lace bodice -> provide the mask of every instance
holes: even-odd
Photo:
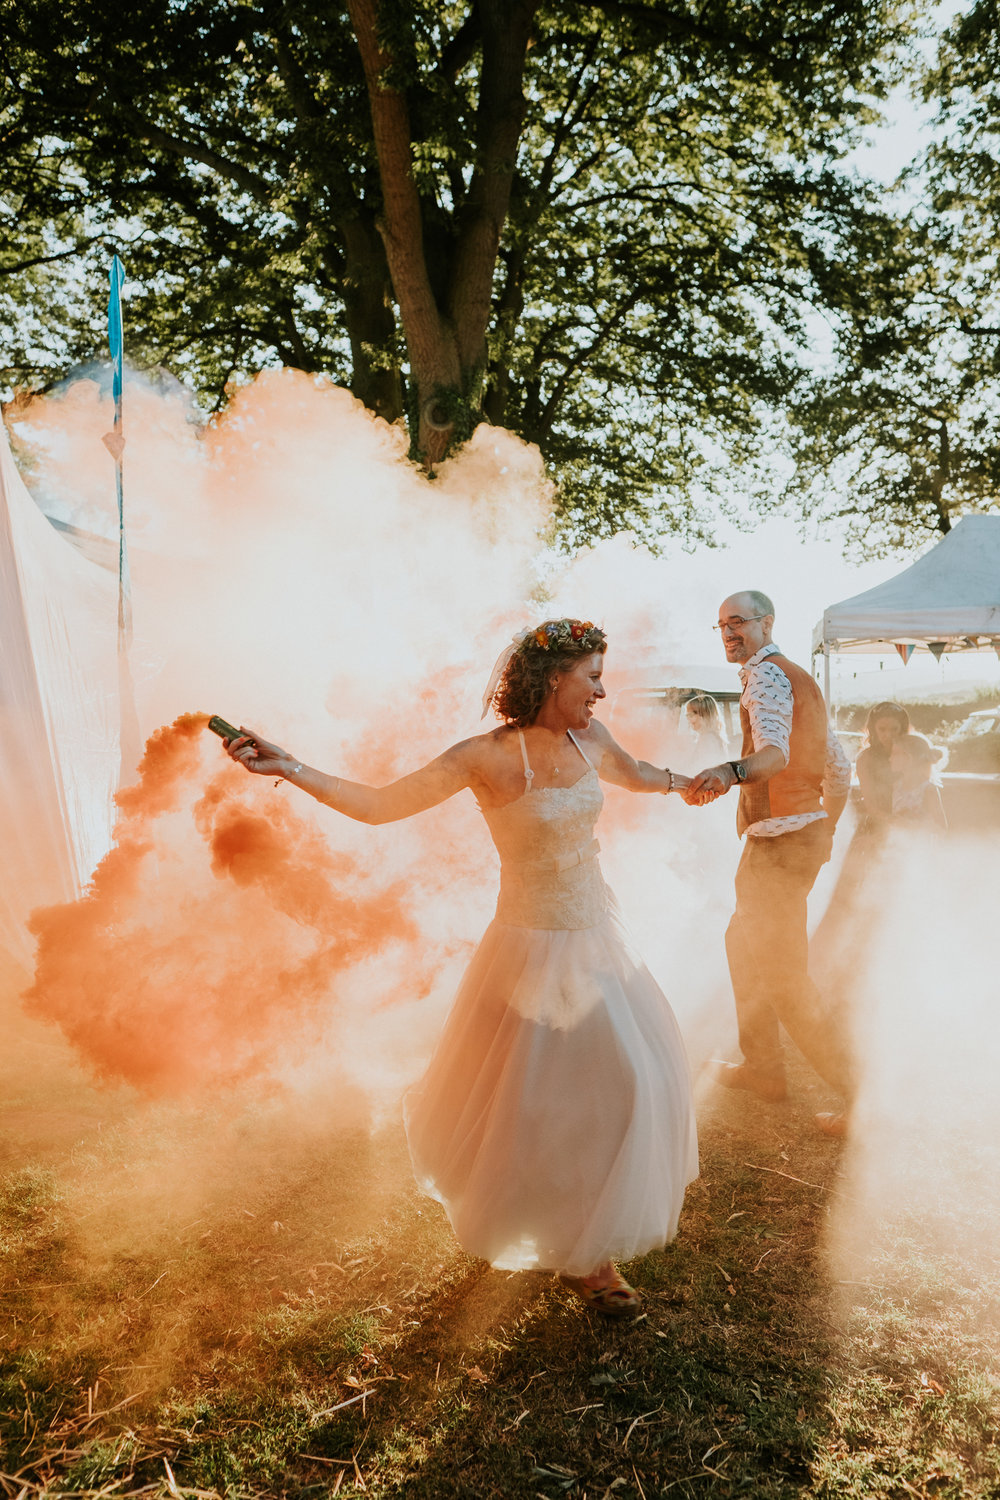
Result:
[[[599,848],[593,831],[604,801],[596,771],[577,744],[586,769],[576,783],[566,788],[532,789],[530,768],[525,754],[526,793],[501,808],[481,808],[501,859],[501,885],[496,919],[513,926],[543,929],[579,929],[595,925],[607,911],[607,892],[596,856]]]

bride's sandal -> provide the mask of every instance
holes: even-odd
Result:
[[[612,1279],[597,1287],[592,1286],[583,1278],[562,1274],[558,1276],[559,1283],[572,1292],[590,1309],[608,1317],[616,1318],[632,1316],[639,1312],[641,1301],[639,1293],[615,1270]]]

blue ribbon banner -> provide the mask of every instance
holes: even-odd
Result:
[[[120,424],[122,413],[123,370],[124,346],[121,295],[124,278],[124,268],[118,256],[114,255],[109,273],[110,287],[108,303],[108,335],[113,374],[112,391],[115,408],[115,422]]]
[[[124,521],[123,467],[124,436],[122,431],[124,342],[121,296],[125,275],[121,260],[115,254],[109,272],[110,288],[108,302],[108,336],[112,367],[112,390],[114,405],[114,430],[104,438],[105,445],[114,458],[119,528],[118,652],[120,721],[120,782],[125,785],[131,780],[142,750],[142,743],[134,702],[134,694],[128,656],[132,633],[131,590]]]
[[[115,461],[116,487],[119,527],[119,603],[118,618],[120,651],[124,651],[130,642],[132,629],[130,583],[125,535],[122,460],[124,441],[122,430],[123,404],[123,369],[124,347],[121,293],[124,280],[124,268],[118,256],[114,254],[109,274],[110,286],[108,305],[108,335],[112,366],[112,391],[114,403],[114,430],[104,440]]]

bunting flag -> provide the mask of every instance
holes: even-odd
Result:
[[[121,764],[120,780],[123,785],[130,783],[141,753],[142,745],[136,712],[129,660],[129,649],[132,637],[132,612],[131,589],[124,521],[123,458],[125,443],[123,431],[123,393],[124,347],[121,293],[124,280],[124,268],[118,256],[114,254],[109,275],[110,286],[107,311],[109,346],[112,364],[112,391],[114,406],[114,429],[103,437],[103,443],[115,461],[116,493],[119,527],[118,660]]]
[[[947,643],[943,641],[937,641],[933,642],[928,642],[928,649],[934,657],[936,662],[940,662],[941,657],[947,647]]]
[[[904,664],[907,665],[914,651],[915,647],[914,643],[895,643],[895,647]]]

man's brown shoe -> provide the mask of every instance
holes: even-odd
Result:
[[[848,1135],[848,1116],[844,1113],[823,1112],[815,1115],[815,1122],[819,1130],[830,1137],[841,1139]]]
[[[729,1089],[747,1091],[768,1102],[783,1102],[787,1097],[787,1088],[784,1078],[763,1075],[743,1063],[715,1062],[713,1076],[716,1082]]]

